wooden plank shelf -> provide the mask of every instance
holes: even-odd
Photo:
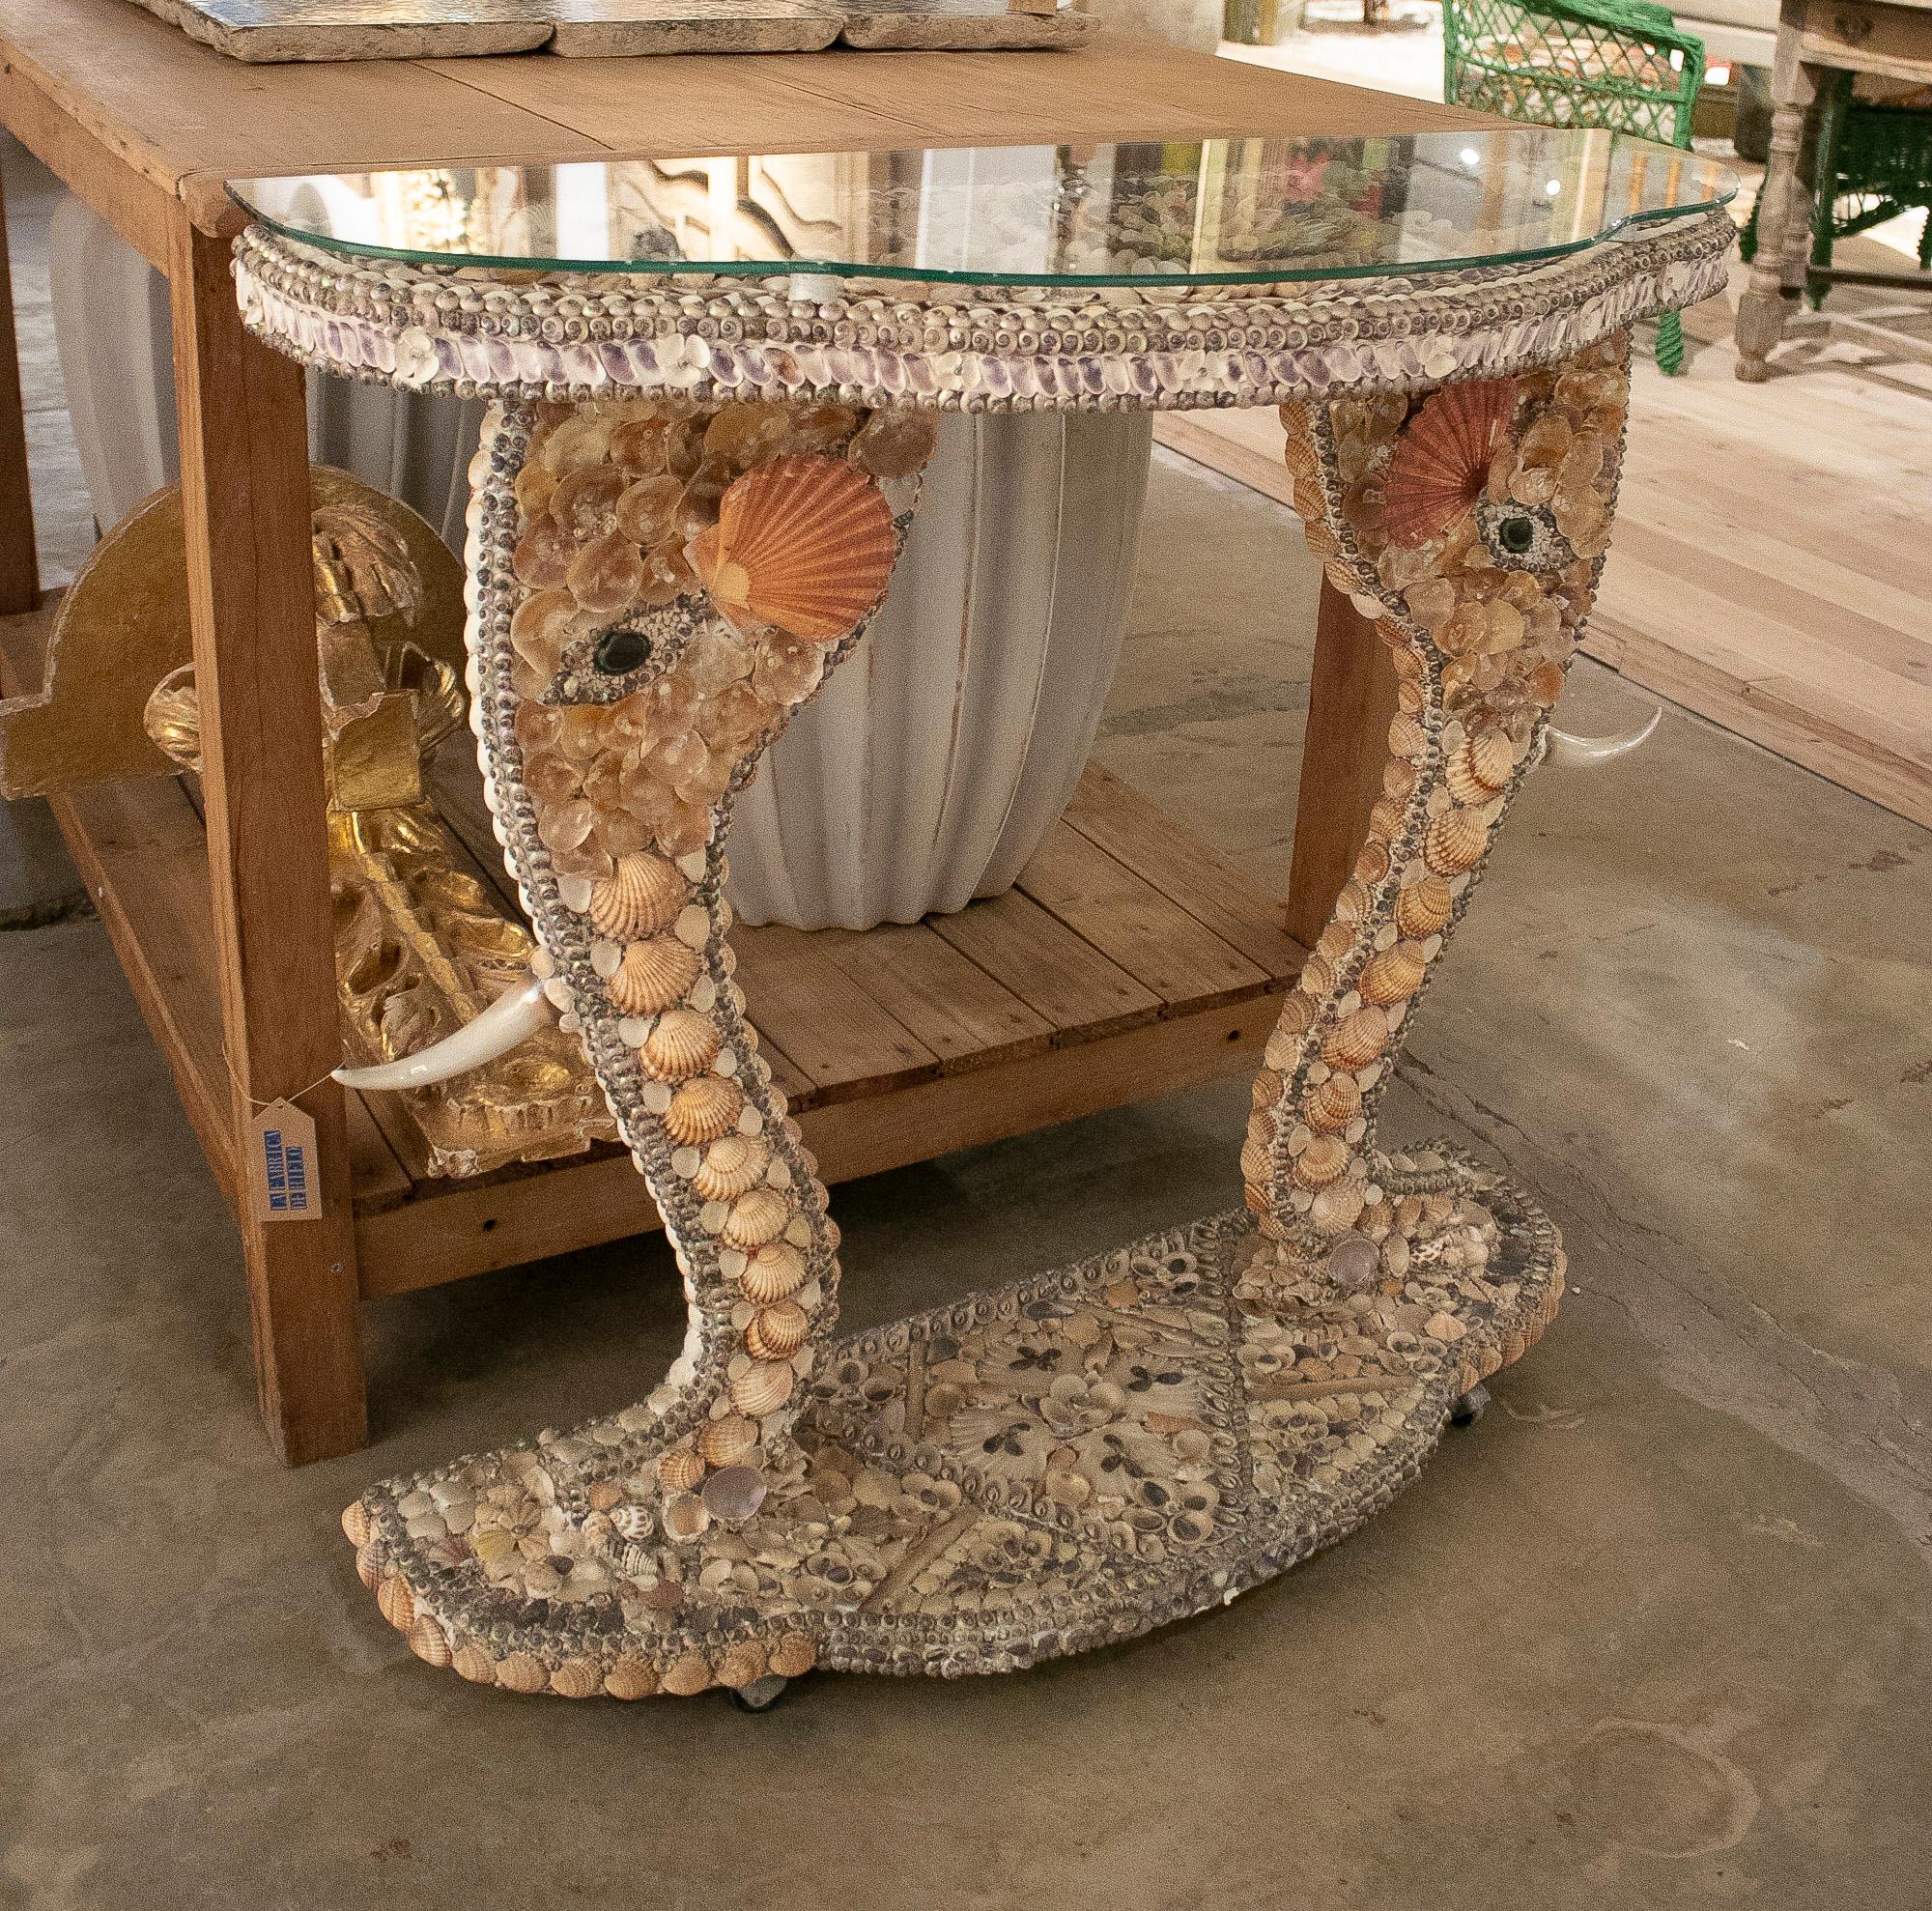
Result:
[[[732,938],[761,1047],[830,1183],[867,1175],[1214,1078],[1253,1063],[1305,954],[1283,928],[1284,906],[1107,771],[1091,764],[1072,804],[1014,890],[952,915],[862,932],[739,927]],[[428,1286],[650,1230],[658,1216],[627,1155],[614,1147],[460,1181],[424,1174],[425,1151],[399,1098],[349,1096],[355,1242],[361,1291],[370,1298]],[[224,1193],[234,1201],[231,1092],[224,1064],[205,842],[198,810],[181,779],[162,777],[76,790],[52,804]],[[507,895],[467,752],[452,747],[437,764],[436,803],[498,891]],[[14,693],[37,681],[46,611],[0,621],[0,684]]]

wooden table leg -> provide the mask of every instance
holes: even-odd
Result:
[[[170,267],[183,482],[208,841],[226,1050],[235,1083],[238,1152],[256,1105],[291,1097],[316,1121],[323,1211],[317,1218],[260,1223],[240,1204],[260,1407],[283,1461],[296,1465],[355,1449],[366,1439],[344,1098],[327,1075],[341,1057],[330,919],[309,530],[310,503],[302,371],[250,338],[240,324],[226,242],[194,231],[184,216],[173,237]]]
[[[1287,903],[1287,927],[1292,935],[1311,949],[1328,924],[1338,893],[1349,878],[1364,840],[1370,809],[1382,791],[1382,773],[1388,757],[1387,728],[1396,709],[1396,681],[1378,632],[1324,576],[1321,585]]]
[[[14,614],[34,610],[41,600],[21,390],[18,369],[10,271],[7,248],[4,199],[0,197],[0,614]]]
[[[1772,87],[1773,114],[1767,171],[1760,191],[1756,251],[1736,323],[1737,378],[1749,383],[1768,379],[1767,354],[1778,343],[1792,304],[1804,287],[1811,239],[1811,192],[1799,164],[1806,126],[1826,73],[1799,57],[1804,0],[1786,0],[1776,51]]]

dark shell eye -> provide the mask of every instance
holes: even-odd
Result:
[[[1536,525],[1529,517],[1512,516],[1503,519],[1498,526],[1497,532],[1500,542],[1507,551],[1519,555],[1530,552],[1536,540]]]
[[[594,668],[602,674],[622,675],[642,668],[651,655],[651,640],[637,630],[614,629],[605,633],[598,639],[593,655]]]

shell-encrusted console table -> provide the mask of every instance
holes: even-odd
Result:
[[[473,469],[469,548],[472,713],[494,822],[542,952],[522,1015],[554,1013],[582,1041],[674,1243],[690,1304],[685,1352],[654,1392],[599,1419],[375,1487],[344,1516],[362,1577],[419,1657],[516,1692],[631,1697],[725,1685],[760,1699],[808,1668],[951,1674],[1009,1669],[1133,1635],[1228,1600],[1360,1526],[1414,1475],[1460,1400],[1541,1335],[1563,1289],[1556,1230],[1510,1178],[1439,1148],[1384,1149],[1374,1119],[1413,1013],[1523,776],[1535,765],[1602,567],[1617,490],[1632,323],[1715,292],[1732,237],[1722,171],[1604,133],[1512,132],[1099,149],[1073,191],[1046,154],[897,155],[848,255],[773,270],[627,220],[614,165],[454,176],[430,217],[379,178],[236,185],[254,221],[237,246],[238,294],[250,330],[311,367],[494,400]],[[835,1337],[838,1238],[821,1183],[745,1017],[722,894],[731,802],[784,722],[855,648],[889,582],[939,410],[1179,408],[1279,404],[1300,514],[1330,577],[1379,631],[1397,684],[1386,763],[1358,861],[1267,1044],[1241,1157],[1248,1208],[843,1341]]]

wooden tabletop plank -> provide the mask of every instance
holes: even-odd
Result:
[[[886,1009],[859,988],[811,933],[768,925],[734,938],[739,959],[738,979],[747,998],[747,1012],[762,1036],[766,1032],[826,1099],[863,1086],[868,1094],[939,1072],[939,1058]]]
[[[230,177],[494,159],[544,163],[624,151],[640,156],[905,145],[1182,138],[1237,132],[1310,137],[1494,125],[1484,116],[1104,34],[1081,53],[831,53],[566,61],[543,54],[462,60],[246,65],[229,60],[123,0],[0,0],[0,78],[11,85],[10,122],[29,119],[27,94],[36,95],[128,169],[130,178],[184,200],[206,230],[232,217],[221,184]],[[17,126],[37,151],[55,135],[51,124]]]
[[[933,931],[1050,1023],[1062,1041],[1090,1040],[1154,1019],[1160,1012],[1160,999],[1040,905],[1017,890],[974,903],[959,913],[928,919]]]
[[[0,0],[0,64],[12,69],[114,154],[134,175],[185,199],[204,226],[227,205],[220,183],[228,177],[509,157],[593,157],[602,150],[595,140],[473,86],[459,85],[426,65],[405,61],[251,66],[230,60],[122,0]],[[200,181],[192,194],[182,189],[191,177]]]
[[[1090,763],[1065,813],[1067,822],[1084,837],[1183,908],[1201,924],[1277,980],[1298,974],[1306,953],[1286,930],[1282,899],[1265,894],[1235,864],[1213,851],[1098,763]]]
[[[908,925],[885,924],[866,931],[827,930],[812,939],[865,994],[892,1003],[894,1015],[945,1064],[964,1061],[975,1067],[1039,1050],[1052,1041],[1054,1025],[939,935],[927,923]]]
[[[1165,1004],[1206,1007],[1263,990],[1270,976],[1167,897],[1064,821],[1056,825],[1019,878],[1019,888],[1153,992]]]

